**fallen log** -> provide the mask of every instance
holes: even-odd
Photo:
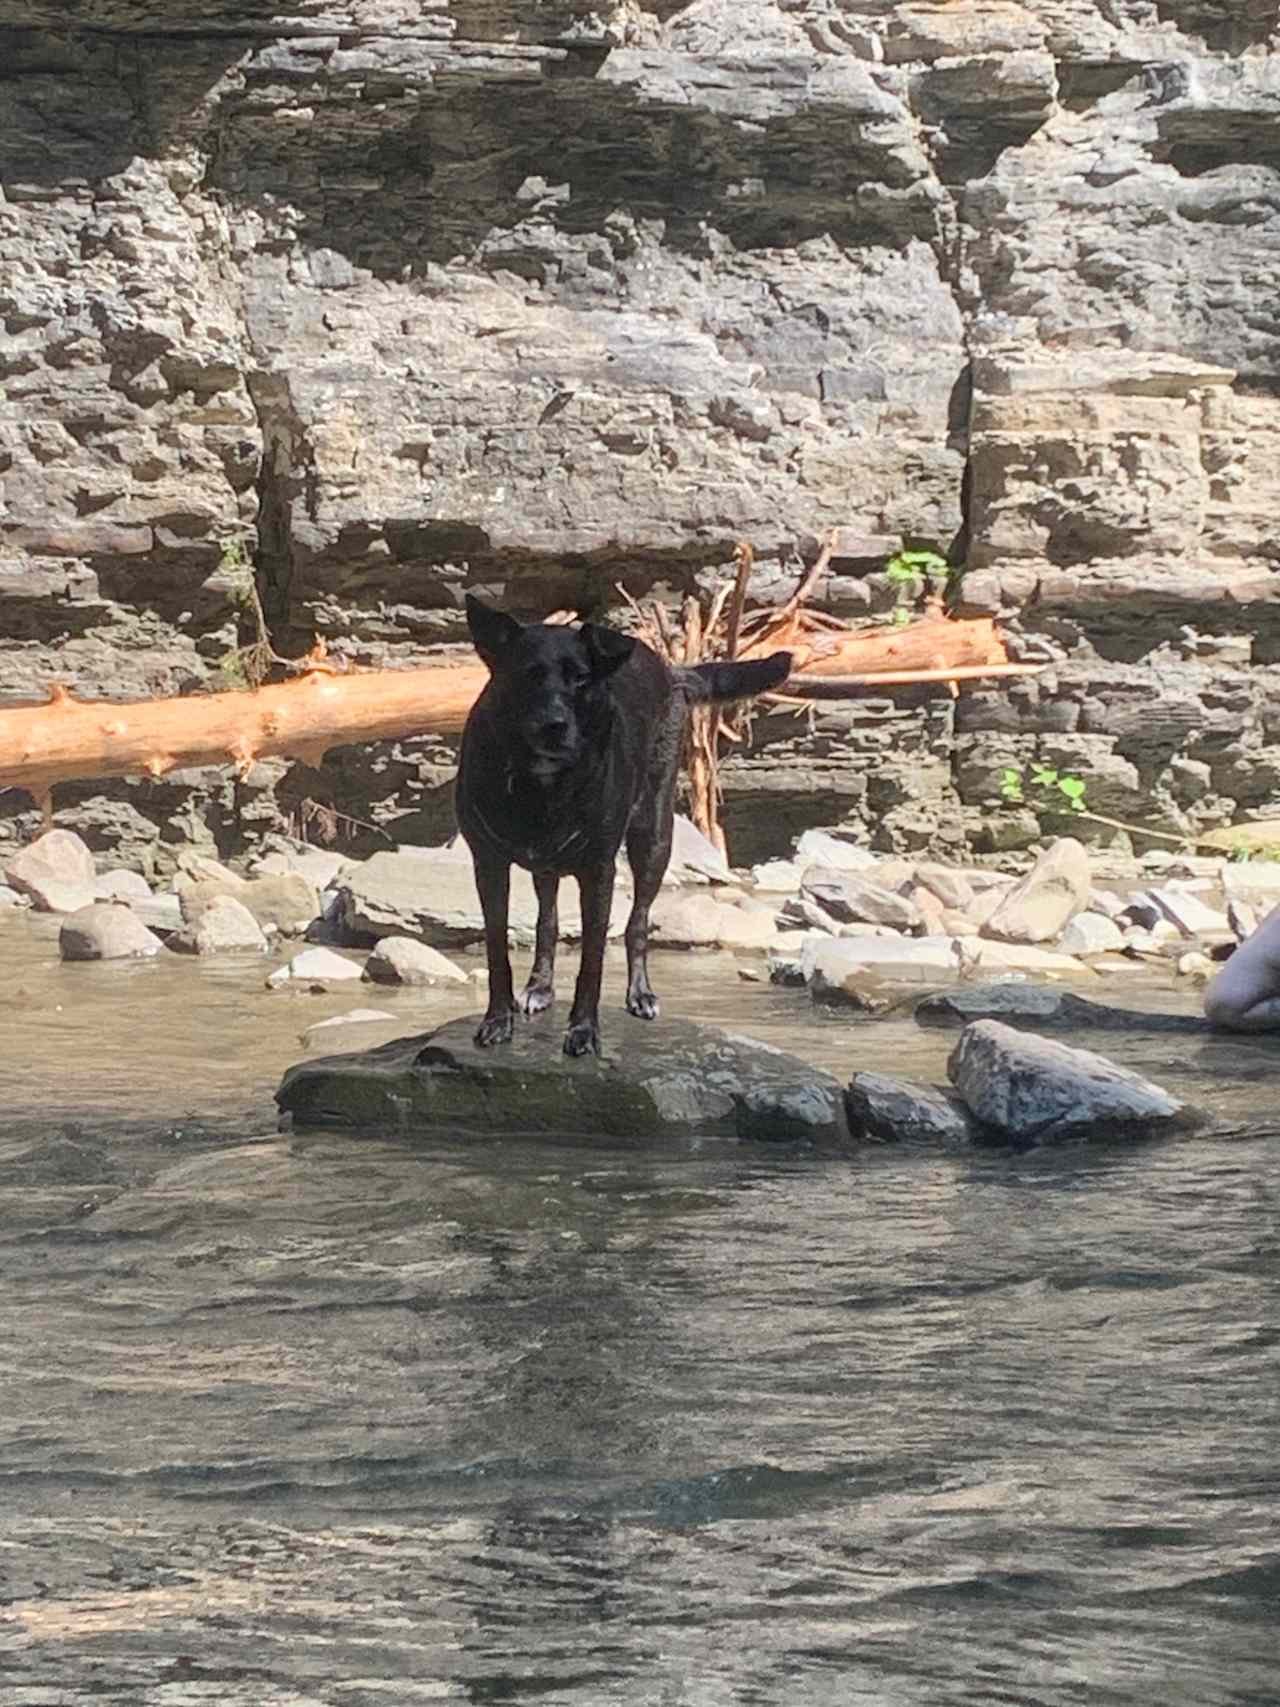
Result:
[[[445,664],[400,671],[339,670],[318,656],[306,661],[296,679],[243,691],[127,703],[77,700],[64,686],[53,687],[48,703],[0,710],[0,788],[21,788],[43,803],[54,784],[87,778],[143,775],[158,778],[174,770],[232,764],[244,775],[257,759],[284,756],[315,764],[331,747],[397,738],[420,732],[458,734],[488,675],[481,664]],[[807,695],[806,675],[822,679],[816,694],[850,696],[881,679],[884,685],[1008,674],[1012,669],[991,619],[926,619],[909,625],[866,632],[794,632],[797,668],[782,691],[799,700]],[[765,623],[738,650],[743,658],[778,649],[780,624]],[[830,678],[860,678],[833,691]]]

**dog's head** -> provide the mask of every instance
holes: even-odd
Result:
[[[520,750],[530,773],[544,782],[575,763],[603,722],[608,707],[607,679],[632,656],[635,640],[613,630],[588,623],[577,629],[539,624],[527,626],[467,595],[466,612],[473,644],[492,674],[491,701],[509,740]]]

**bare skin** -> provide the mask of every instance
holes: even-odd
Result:
[[[1204,999],[1204,1013],[1212,1026],[1226,1030],[1250,1032],[1280,1030],[1280,909],[1279,905],[1263,921],[1256,930],[1233,954],[1207,988]]]

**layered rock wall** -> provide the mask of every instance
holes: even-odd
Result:
[[[238,631],[234,540],[250,554],[278,650],[302,651],[315,633],[359,662],[406,663],[462,641],[461,593],[471,586],[531,615],[576,600],[617,607],[619,588],[674,597],[723,573],[739,538],[756,546],[758,597],[789,586],[823,530],[840,523],[845,544],[820,597],[843,616],[882,614],[893,601],[883,565],[900,540],[945,551],[959,570],[956,602],[1006,618],[1018,652],[1053,666],[1019,688],[948,696],[920,691],[756,722],[756,742],[726,773],[735,856],[755,858],[807,823],[859,816],[882,846],[1012,846],[1037,834],[1034,812],[1001,801],[1001,772],[1038,760],[1086,778],[1091,806],[1184,830],[1280,810],[1280,692],[1268,684],[1280,640],[1275,512],[1280,491],[1280,37],[1274,4],[1248,0],[710,0],[592,5],[580,0],[58,0],[0,0],[0,468],[0,695],[28,698],[55,676],[90,694],[181,693],[214,684]],[[450,750],[428,736],[303,764],[61,791],[60,819],[148,864],[190,839],[235,847],[322,804],[411,840],[447,829]],[[0,837],[33,828],[27,801],[0,798]]]

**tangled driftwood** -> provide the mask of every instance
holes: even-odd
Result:
[[[76,700],[62,685],[51,688],[49,702],[0,711],[0,788],[20,787],[47,808],[51,788],[61,782],[92,777],[140,775],[159,777],[175,769],[230,764],[244,773],[261,757],[290,756],[314,763],[333,746],[401,737],[417,732],[458,733],[488,676],[482,665],[445,663],[411,670],[339,669],[320,648],[296,665],[295,679],[242,691],[126,703]],[[814,698],[849,697],[870,687],[1026,673],[1039,667],[1011,664],[991,619],[952,620],[936,609],[908,625],[853,631],[835,619],[803,607],[830,556],[830,544],[782,608],[745,615],[750,547],[739,547],[736,577],[718,589],[706,612],[696,599],[685,600],[679,632],[658,605],[636,613],[648,641],[674,661],[758,656],[783,647],[794,653],[797,664],[784,698],[802,707]],[[717,762],[721,741],[742,739],[742,721],[699,709],[690,733],[689,770],[694,813],[706,833],[719,840]]]

